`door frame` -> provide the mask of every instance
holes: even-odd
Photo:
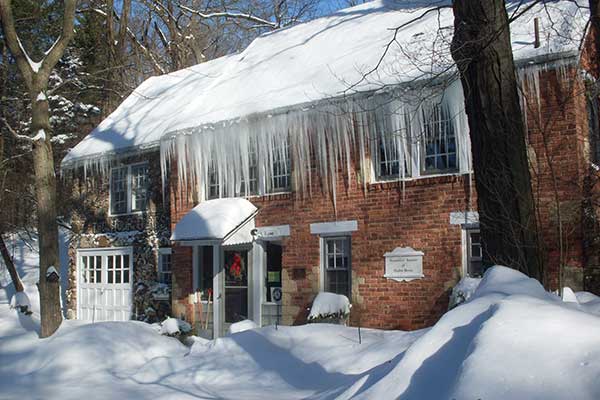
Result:
[[[250,242],[246,244],[239,244],[227,246],[220,245],[220,255],[219,266],[220,274],[219,285],[222,295],[222,301],[219,302],[219,312],[221,317],[220,330],[224,330],[226,322],[225,319],[225,309],[226,297],[225,282],[224,263],[225,259],[224,255],[225,251],[247,251],[247,285],[248,293],[247,297],[248,313],[248,320],[254,320],[254,311],[253,296],[254,292],[253,269],[253,246]]]
[[[81,313],[80,307],[81,305],[81,292],[80,294],[81,286],[81,256],[86,255],[99,255],[103,257],[101,274],[103,283],[107,280],[107,264],[104,260],[107,255],[129,255],[130,263],[130,284],[131,288],[130,293],[130,306],[133,307],[134,264],[133,257],[133,246],[126,246],[124,247],[114,247],[92,248],[78,248],[76,252],[76,297],[77,295],[76,319],[80,319]],[[130,317],[133,313],[133,310],[130,310]]]

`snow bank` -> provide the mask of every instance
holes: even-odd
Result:
[[[326,292],[320,292],[313,301],[309,315],[308,320],[312,320],[330,318],[343,318],[349,315],[351,306],[348,298],[344,295],[337,294]]]
[[[460,304],[464,302],[469,300],[477,288],[480,282],[481,282],[481,278],[463,277],[453,289],[451,295],[449,304],[449,308],[451,309]]]
[[[353,386],[344,393],[362,399],[385,398],[410,399],[455,399],[479,398],[488,400],[521,399],[596,399],[600,397],[600,382],[597,378],[600,374],[600,319],[595,316],[582,312],[563,302],[557,296],[547,293],[539,283],[514,270],[496,266],[487,271],[470,301],[450,311],[435,325],[409,348],[402,359],[391,372],[373,385]]]
[[[587,312],[595,315],[600,316],[600,297],[588,292],[576,292],[575,295],[579,304],[579,308]]]
[[[192,329],[191,325],[187,322],[176,318],[167,317],[160,325],[159,332],[163,335],[171,336],[175,336],[183,333],[184,334],[190,332]]]
[[[249,330],[255,329],[259,327],[254,321],[250,320],[244,320],[239,322],[231,324],[229,327],[228,332],[231,334],[242,332]]]
[[[10,303],[10,307],[14,309],[21,308],[25,307],[24,308],[28,310],[31,310],[31,303],[29,298],[25,292],[24,291],[22,292],[16,292],[12,297]]]

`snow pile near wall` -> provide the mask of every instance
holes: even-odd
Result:
[[[244,321],[237,322],[230,325],[228,331],[231,334],[239,333],[242,332],[258,328],[260,327],[253,321],[251,320],[242,320]]]
[[[451,309],[460,304],[470,299],[481,281],[481,278],[463,277],[453,289],[450,298],[449,304],[449,308]]]
[[[183,333],[189,333],[192,329],[191,325],[187,322],[176,318],[167,317],[161,324],[160,322],[160,327],[159,332],[163,335],[172,336],[176,336]]]
[[[584,292],[576,292],[575,295],[577,299],[580,309],[581,309],[587,312],[595,315],[600,316],[600,297],[588,292],[582,291]]]
[[[310,320],[329,318],[333,317],[338,318],[342,318],[349,315],[351,306],[348,298],[344,295],[326,292],[320,292],[313,301],[308,318]]]
[[[434,326],[410,347],[403,358],[388,375],[356,397],[365,399],[382,398],[417,399],[424,398],[439,399],[454,398],[458,399],[479,398],[488,400],[521,399],[596,399],[600,394],[600,383],[597,378],[600,373],[600,319],[562,302],[560,298],[545,291],[539,283],[516,271],[503,267],[494,267],[487,271],[470,301],[450,311]],[[354,393],[355,386],[345,393]]]

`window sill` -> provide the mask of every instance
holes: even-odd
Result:
[[[403,179],[401,178],[382,180],[376,180],[368,183],[367,186],[369,191],[377,190],[378,188],[382,189],[386,188],[397,187],[400,183],[404,183],[410,186],[433,184],[451,182],[469,175],[472,171],[468,173],[455,172],[440,174],[429,174],[416,177],[407,177]]]
[[[123,213],[115,214],[109,213],[108,216],[110,218],[118,217],[131,216],[143,215],[144,214],[150,213],[150,211],[149,210],[146,210],[142,211],[135,211]]]

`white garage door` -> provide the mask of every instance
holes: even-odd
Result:
[[[78,319],[93,321],[122,321],[130,319],[132,311],[133,254],[131,246],[126,248],[94,249],[78,250]]]

